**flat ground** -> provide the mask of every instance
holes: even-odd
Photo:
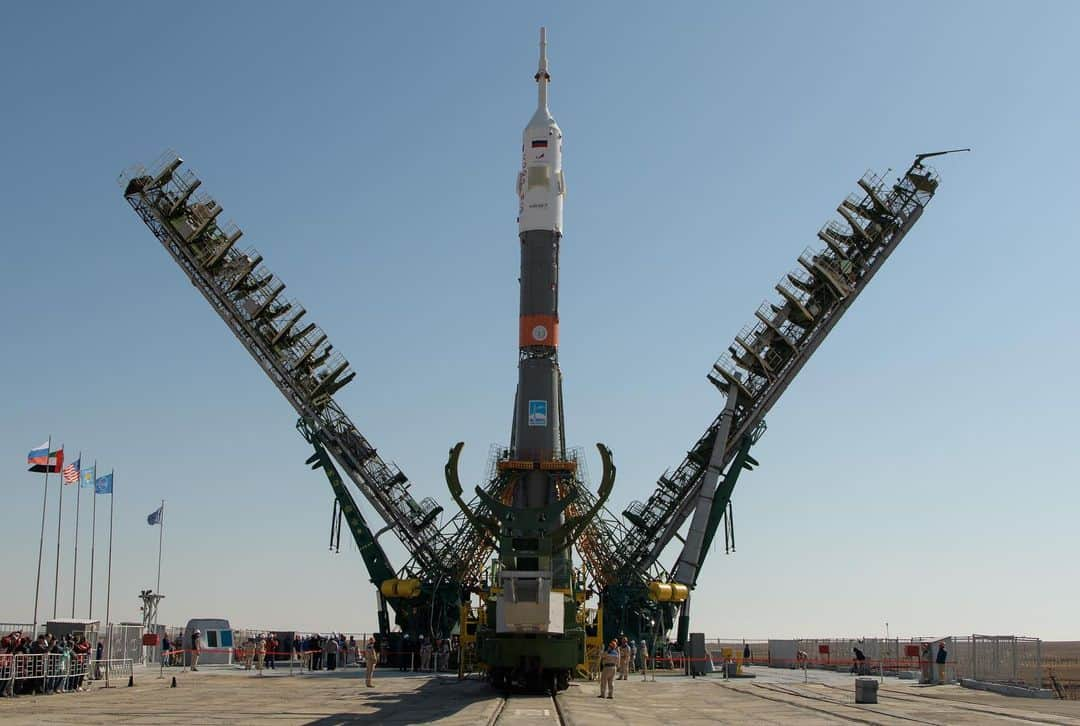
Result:
[[[171,676],[159,680],[156,671],[136,672],[134,687],[98,688],[86,693],[0,699],[0,722],[7,724],[98,724],[204,724],[273,722],[283,724],[319,724],[365,723],[378,724],[437,723],[449,725],[498,724],[556,723],[555,714],[545,712],[550,700],[511,695],[506,702],[482,682],[385,671],[376,675],[377,688],[364,688],[362,675],[353,670],[289,676],[286,670],[260,677],[251,672],[205,669],[197,673],[176,673],[178,688],[170,688]],[[983,724],[998,722],[1080,725],[1080,702],[1010,698],[951,686],[922,687],[887,677],[875,705],[854,705],[854,677],[830,672],[809,672],[806,684],[801,672],[754,667],[756,678],[724,681],[717,674],[697,679],[661,675],[653,682],[642,682],[640,674],[616,685],[615,700],[599,700],[597,683],[576,682],[558,698],[563,719],[573,726],[604,724],[774,723]]]

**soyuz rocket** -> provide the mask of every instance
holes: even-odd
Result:
[[[539,67],[535,76],[538,92],[537,108],[522,134],[522,159],[517,181],[519,238],[521,251],[519,326],[519,370],[510,447],[512,460],[533,462],[562,461],[565,455],[562,408],[562,380],[558,360],[558,272],[565,186],[562,164],[562,132],[548,108],[548,88],[550,80],[546,51],[546,31],[541,27]],[[523,477],[514,494],[514,507],[537,507],[546,505],[555,498],[553,479],[537,465]]]

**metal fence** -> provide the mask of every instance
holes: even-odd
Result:
[[[114,660],[123,660],[130,659],[139,661],[142,657],[142,637],[143,629],[141,624],[114,624],[103,631],[104,635],[101,639],[104,646],[104,657]]]
[[[0,654],[0,691],[7,696],[28,692],[53,693],[65,692],[79,689],[92,673],[91,661],[89,655],[73,654],[41,653],[37,654]]]
[[[35,637],[34,628],[33,624],[29,623],[0,623],[0,635],[6,635],[13,632],[20,632],[29,637]],[[40,631],[45,626],[42,624],[36,629]]]
[[[1007,635],[982,635],[974,634],[969,637],[955,637],[955,652],[957,660],[957,672],[959,677],[992,682],[1026,686],[1032,688],[1042,688],[1043,678],[1042,642],[1039,638]]]
[[[750,646],[751,655],[748,664],[792,668],[803,666],[798,653],[806,653],[805,664],[810,668],[848,670],[856,666],[873,673],[899,674],[918,671],[922,677],[953,681],[963,678],[1042,689],[1045,674],[1041,640],[1033,637],[1006,635],[951,636],[942,638],[863,638],[793,639],[768,641],[716,638],[708,638],[707,647],[714,652],[731,647],[736,660],[746,646]],[[947,654],[945,667],[939,672],[935,664],[939,643],[943,643]],[[855,662],[855,647],[863,653],[865,659],[860,665]]]

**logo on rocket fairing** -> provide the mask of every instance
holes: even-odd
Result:
[[[532,330],[532,337],[535,341],[542,342],[548,338],[548,332],[546,327],[542,325],[536,325]]]
[[[547,427],[547,406],[548,402],[545,400],[530,400],[528,403],[528,426]]]

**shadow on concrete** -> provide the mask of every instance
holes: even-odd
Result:
[[[406,724],[425,723],[452,716],[473,704],[490,701],[494,707],[498,693],[486,682],[475,680],[459,681],[455,678],[429,678],[413,691],[380,693],[378,689],[379,680],[376,676],[376,688],[366,689],[361,682],[363,711],[336,713],[307,722],[308,726],[335,726],[339,724],[365,723],[370,724]]]

